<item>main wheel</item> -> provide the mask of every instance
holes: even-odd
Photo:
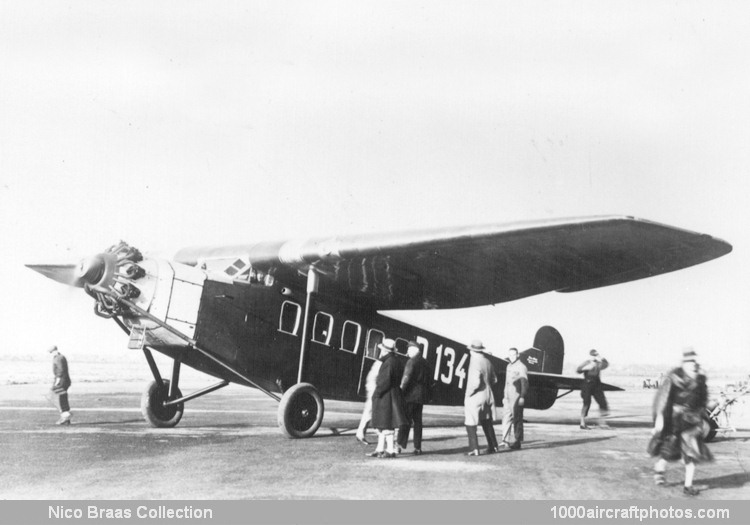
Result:
[[[717,433],[718,429],[718,424],[716,420],[710,416],[711,411],[707,408],[705,416],[706,421],[704,425],[704,442],[711,442],[715,437]]]
[[[164,407],[164,403],[169,400],[169,380],[163,379],[162,385],[158,385],[156,381],[152,381],[142,395],[141,402],[141,411],[144,417],[153,427],[164,428],[168,428],[175,427],[179,422],[183,414],[184,408],[184,403]],[[174,396],[170,399],[177,399],[183,396],[178,388],[175,388]]]
[[[323,399],[313,385],[306,383],[298,383],[284,393],[278,408],[278,424],[284,434],[290,438],[305,438],[313,436],[322,422],[324,411]]]

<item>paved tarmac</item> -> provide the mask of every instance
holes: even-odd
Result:
[[[153,429],[142,418],[139,408],[142,384],[133,382],[76,384],[69,393],[74,414],[72,426],[55,427],[56,411],[43,399],[46,385],[0,385],[0,499],[400,499],[404,500],[527,499],[685,499],[681,492],[683,468],[679,463],[671,464],[666,487],[653,486],[652,461],[645,452],[650,430],[651,390],[608,393],[613,410],[609,429],[579,430],[580,398],[576,392],[560,399],[550,411],[527,410],[526,440],[522,450],[469,458],[461,408],[425,407],[424,455],[412,457],[410,448],[398,459],[372,459],[364,454],[374,448],[358,444],[353,436],[363,404],[327,401],[324,423],[314,438],[302,440],[284,439],[276,425],[276,403],[255,390],[231,386],[187,403],[183,419],[175,429]],[[750,426],[744,404],[734,416],[738,431],[726,433],[710,445],[716,461],[698,467],[695,484],[703,490],[698,499],[750,499]],[[181,384],[184,393],[194,390]]]

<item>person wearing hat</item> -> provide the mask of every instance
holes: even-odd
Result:
[[[413,444],[414,448],[413,455],[421,455],[422,432],[423,426],[422,420],[423,406],[429,401],[431,377],[429,365],[422,355],[421,349],[415,341],[409,341],[407,353],[409,359],[406,364],[400,385],[400,389],[404,395],[406,423],[400,427],[398,434],[398,444],[401,449],[407,448],[408,439],[411,426],[414,426]]]
[[[502,422],[503,438],[501,445],[514,450],[520,449],[523,438],[523,415],[525,400],[528,390],[528,373],[527,368],[519,358],[518,348],[509,348],[509,363],[506,368],[503,404],[504,409]],[[510,442],[511,428],[513,429],[513,443]]]
[[[706,377],[700,370],[695,352],[691,347],[683,351],[682,366],[671,370],[665,378],[654,399],[653,411],[654,425],[653,434],[647,450],[651,456],[659,458],[654,467],[654,480],[657,485],[665,485],[666,463],[681,458],[685,466],[684,494],[692,496],[697,495],[700,491],[692,486],[696,463],[713,460],[712,456],[703,439],[704,416],[708,399]]]
[[[599,354],[597,350],[593,349],[590,352],[590,357],[577,368],[577,373],[582,373],[584,377],[584,381],[581,391],[581,396],[583,400],[583,405],[581,410],[580,425],[580,429],[590,429],[586,424],[586,420],[591,404],[592,397],[596,400],[600,410],[600,416],[599,428],[609,428],[604,419],[608,416],[609,410],[608,404],[602,388],[600,375],[602,370],[606,369],[609,365],[608,361]]]
[[[72,417],[69,404],[67,391],[71,383],[68,368],[67,360],[59,351],[57,346],[53,346],[47,350],[53,356],[53,367],[54,381],[50,393],[50,398],[55,405],[60,411],[60,417],[56,424],[59,425],[69,425]]]
[[[395,347],[395,340],[386,338],[378,346],[381,352],[380,360],[382,361],[376,380],[372,403],[372,419],[371,424],[378,432],[378,443],[375,451],[367,455],[373,457],[396,458],[394,431],[407,421],[404,412],[404,403],[400,388],[400,384],[404,369],[402,362],[394,355]]]
[[[495,403],[492,388],[497,382],[497,377],[490,361],[484,353],[485,348],[480,340],[474,340],[468,348],[470,352],[470,360],[467,373],[467,381],[464,401],[465,415],[465,423],[469,444],[469,456],[480,456],[477,432],[477,426],[481,424],[488,445],[487,453],[493,453],[498,451],[498,445],[493,425],[495,417]]]

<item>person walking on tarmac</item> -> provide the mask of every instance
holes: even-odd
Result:
[[[467,381],[464,401],[465,415],[465,423],[469,444],[469,456],[480,456],[477,432],[477,426],[481,425],[488,443],[487,454],[498,452],[498,445],[493,425],[493,421],[495,417],[495,403],[492,388],[497,381],[497,377],[490,361],[484,353],[485,348],[480,340],[474,340],[468,348],[470,352],[470,360],[467,375]]]
[[[60,411],[60,417],[55,425],[69,425],[72,417],[69,404],[67,391],[71,384],[66,357],[61,354],[56,346],[53,346],[47,350],[53,356],[53,367],[54,381],[51,389],[49,398]]]
[[[581,411],[580,424],[580,428],[586,430],[590,428],[586,425],[586,420],[591,404],[592,396],[599,406],[600,414],[599,428],[609,428],[604,419],[609,415],[609,409],[607,401],[603,391],[600,375],[602,370],[606,369],[609,365],[608,361],[599,354],[597,350],[593,349],[590,352],[590,358],[583,362],[577,369],[577,373],[582,373],[584,377],[584,381],[581,391],[581,396],[583,400],[583,405]]]
[[[406,364],[400,387],[404,397],[405,407],[406,423],[400,427],[398,434],[398,444],[400,449],[406,449],[411,426],[414,427],[413,441],[414,455],[421,455],[422,433],[423,425],[422,421],[423,405],[429,402],[430,392],[430,366],[422,356],[422,352],[417,342],[409,341],[407,353],[409,359]]]
[[[527,368],[519,358],[519,351],[515,348],[509,348],[509,363],[506,368],[506,374],[503,403],[504,410],[503,419],[503,439],[501,446],[509,447],[512,451],[520,449],[523,438],[523,415],[525,400],[528,390],[528,373]],[[511,429],[512,427],[514,440],[510,442]]]
[[[676,460],[681,458],[685,466],[685,475],[683,493],[689,496],[696,496],[700,491],[693,486],[696,463],[712,461],[713,457],[704,442],[703,435],[704,418],[708,396],[706,377],[700,370],[695,352],[691,347],[683,350],[682,366],[671,370],[664,380],[656,395],[653,408],[654,422],[653,434],[647,450],[651,456],[659,458],[654,467],[654,478],[656,485],[664,485],[666,481],[665,475],[667,462]]]
[[[396,458],[394,430],[406,422],[403,399],[400,388],[400,384],[403,374],[404,366],[394,354],[395,346],[395,341],[391,339],[385,339],[378,346],[381,352],[381,358],[382,363],[378,372],[372,403],[372,418],[371,425],[378,430],[378,443],[375,451],[367,455],[372,457],[387,458]]]

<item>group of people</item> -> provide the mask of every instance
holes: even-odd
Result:
[[[358,441],[367,444],[366,433],[368,426],[375,428],[378,434],[377,447],[368,456],[382,458],[394,458],[407,448],[409,434],[413,426],[413,455],[422,455],[422,416],[423,406],[430,401],[431,381],[430,368],[417,342],[409,342],[407,352],[409,358],[405,365],[395,357],[395,341],[386,338],[378,346],[380,358],[374,362],[367,377],[365,406],[356,435]],[[495,453],[506,447],[511,450],[520,450],[523,439],[523,409],[528,389],[527,367],[521,362],[517,348],[510,348],[503,403],[504,407],[502,442],[498,443],[493,424],[496,414],[495,400],[492,388],[497,382],[497,376],[485,352],[485,348],[481,341],[475,340],[468,348],[471,354],[466,379],[467,383],[464,403],[465,425],[469,443],[469,456],[480,456],[477,430],[480,425],[487,441],[486,453]]]
[[[385,338],[379,345],[380,359],[375,361],[367,377],[367,398],[356,438],[367,445],[365,434],[370,425],[378,431],[378,441],[375,451],[367,454],[372,457],[393,458],[406,449],[410,432],[413,426],[413,455],[422,455],[423,406],[431,400],[431,377],[430,368],[417,343],[409,342],[407,352],[409,359],[405,365],[395,357],[395,341]],[[701,371],[694,349],[683,351],[682,366],[671,370],[663,379],[655,398],[653,408],[654,427],[648,447],[649,454],[658,459],[654,467],[654,479],[657,486],[666,484],[666,463],[681,459],[685,468],[684,493],[692,496],[700,492],[693,485],[696,464],[714,459],[702,438],[708,394],[705,374]],[[493,424],[496,410],[493,387],[499,380],[480,340],[474,340],[469,347],[470,354],[464,402],[465,425],[469,446],[468,456],[480,456],[480,450],[477,429],[481,426],[487,442],[486,454],[493,454],[505,447],[518,451],[524,438],[523,413],[529,386],[527,368],[520,359],[516,347],[509,350],[503,401],[502,441],[498,443]],[[600,427],[605,427],[609,408],[601,383],[601,373],[610,363],[595,350],[591,350],[589,358],[576,369],[583,377],[580,429],[588,429],[586,421],[593,397],[599,406],[601,416]],[[54,345],[48,351],[52,355],[54,380],[48,396],[61,413],[56,425],[69,425],[72,417],[67,392],[71,382],[66,359]]]
[[[506,377],[503,400],[504,411],[502,423],[502,441],[498,443],[493,424],[496,414],[496,407],[492,388],[497,382],[497,376],[485,352],[485,347],[481,341],[475,339],[469,347],[470,359],[467,374],[467,383],[464,401],[465,424],[469,445],[468,456],[477,456],[481,454],[477,435],[478,426],[481,426],[487,442],[486,454],[498,453],[504,446],[511,450],[520,450],[523,439],[523,411],[528,390],[528,373],[526,367],[519,358],[518,350],[514,348],[509,349],[509,363],[506,368]]]
[[[395,340],[385,338],[378,346],[380,358],[374,362],[367,377],[366,384],[367,398],[356,436],[361,443],[368,444],[365,438],[366,429],[371,426],[377,430],[378,440],[375,451],[367,455],[380,458],[393,458],[407,447],[409,435],[412,425],[414,429],[413,439],[414,455],[422,455],[422,407],[430,400],[431,376],[428,363],[422,356],[421,348],[414,342],[409,342],[407,352],[409,358],[405,365],[395,357]]]
[[[683,351],[681,366],[673,369],[665,376],[660,376],[660,381],[653,405],[653,414],[654,426],[647,450],[652,457],[658,458],[654,468],[654,480],[656,485],[666,485],[666,464],[672,461],[681,460],[685,470],[683,493],[689,496],[696,496],[700,491],[693,486],[696,464],[713,460],[712,454],[704,442],[704,427],[706,423],[706,409],[708,401],[708,392],[706,376],[701,370],[695,351],[690,347]],[[580,429],[588,429],[586,421],[592,398],[598,403],[601,415],[600,427],[609,428],[604,420],[608,415],[609,407],[601,385],[600,372],[609,366],[607,360],[600,356],[596,350],[591,350],[590,357],[578,367],[577,372],[585,374],[581,393],[583,404],[580,423]]]

